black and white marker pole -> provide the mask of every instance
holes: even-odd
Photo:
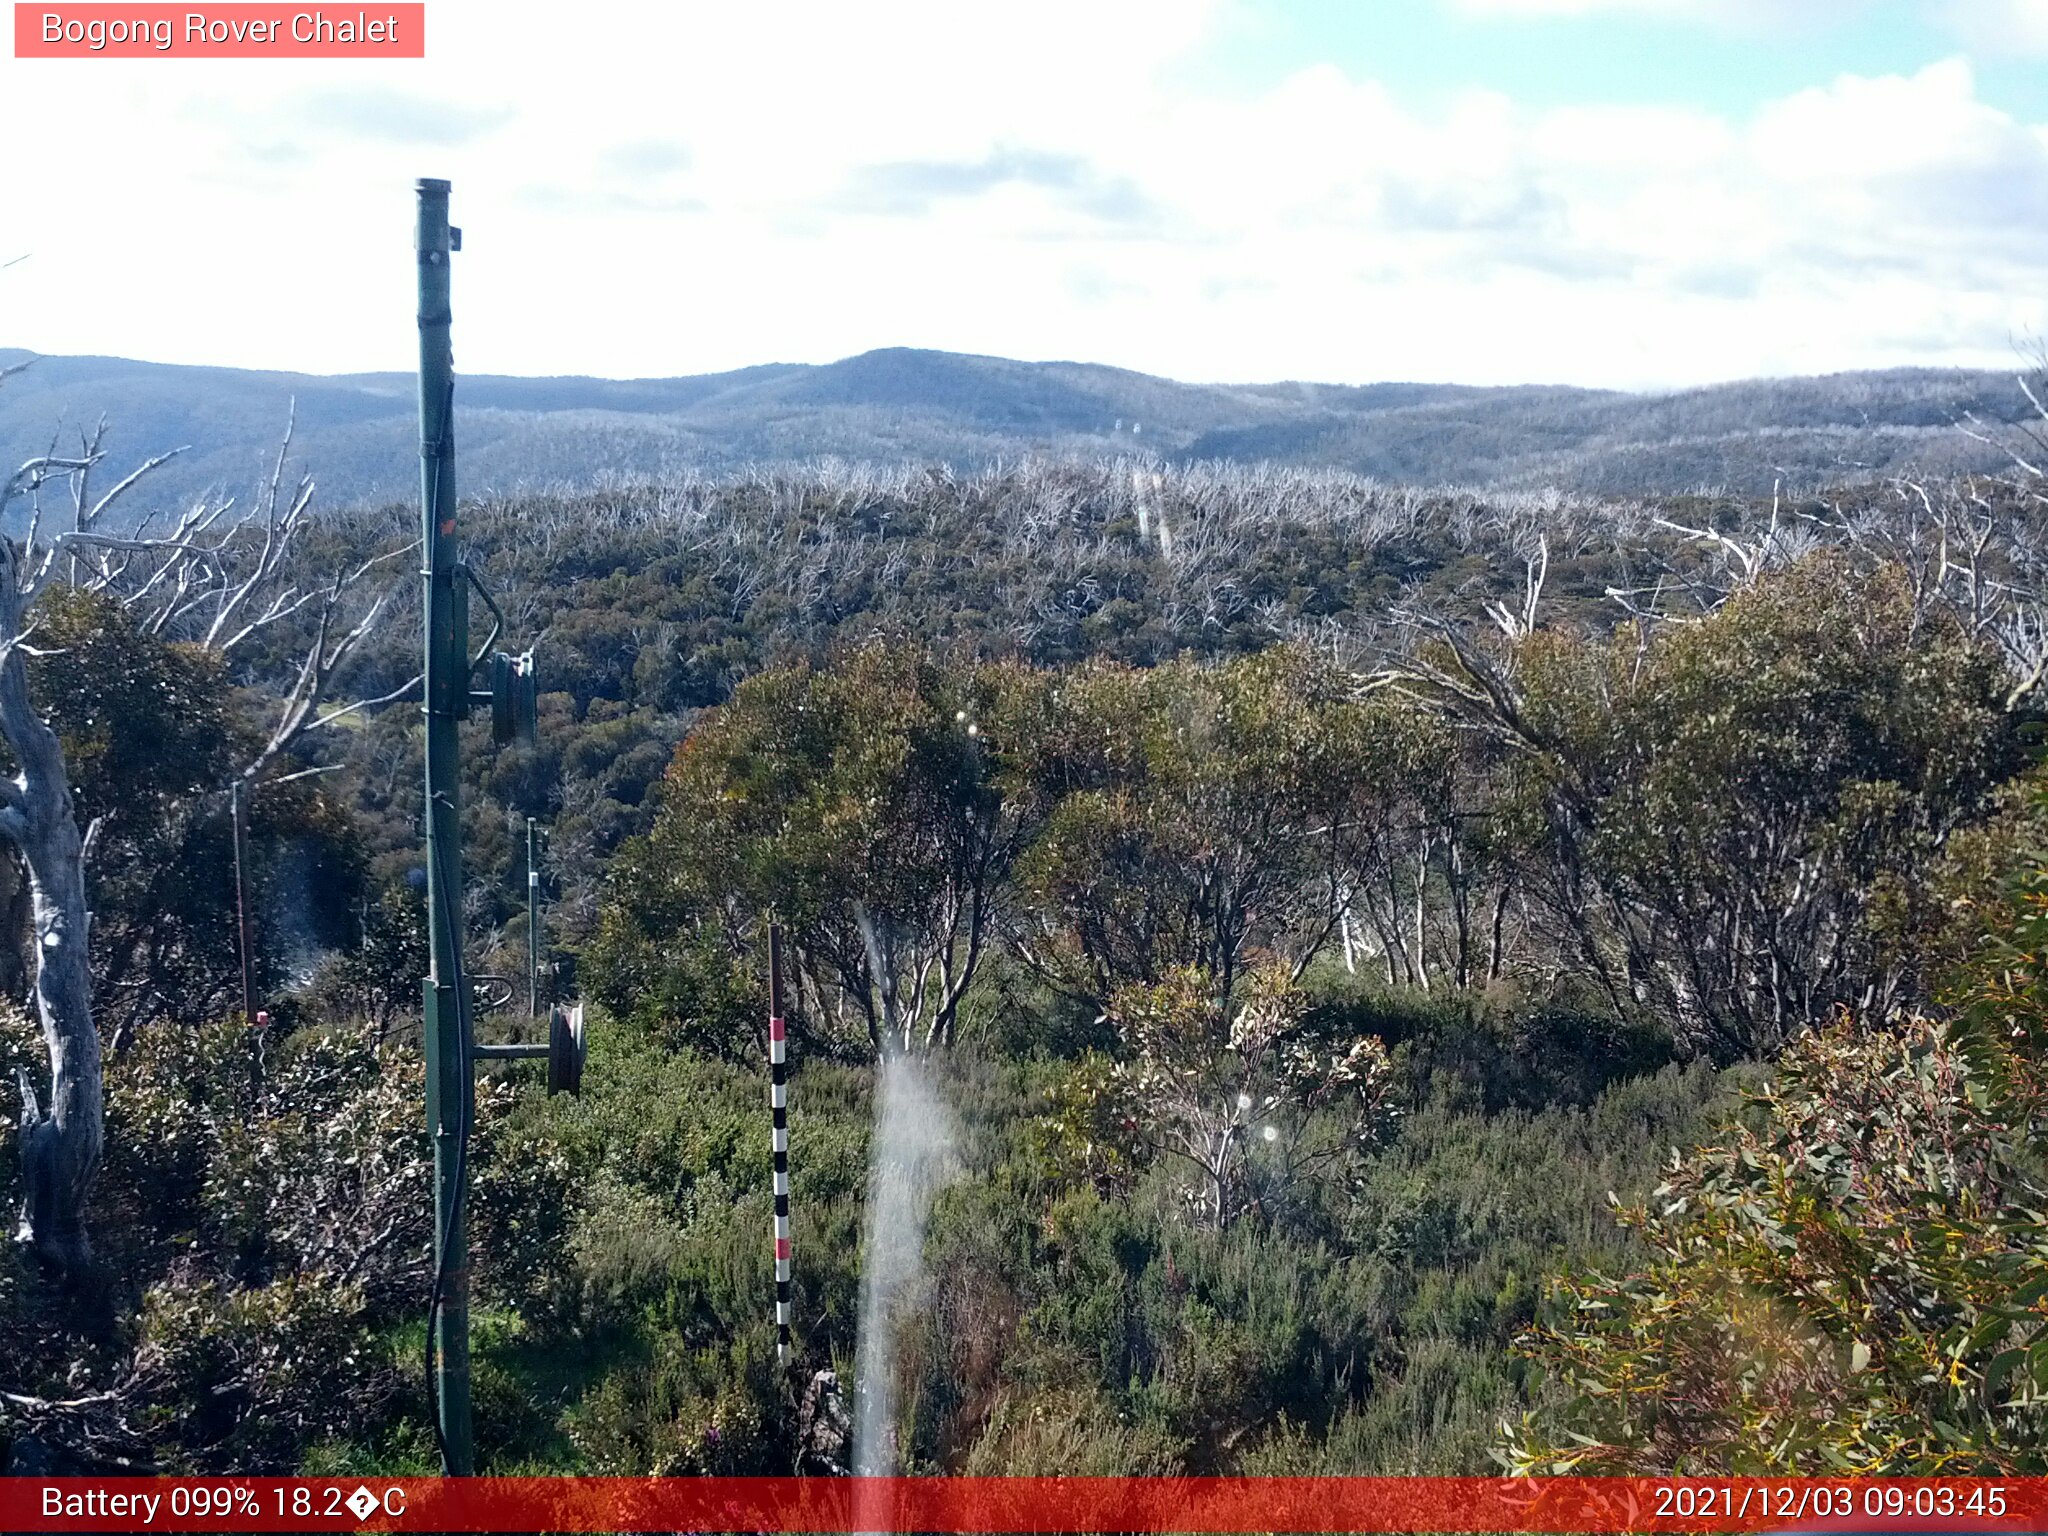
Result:
[[[775,1282],[775,1312],[778,1334],[778,1363],[787,1364],[791,1340],[791,1243],[790,1239],[786,1068],[786,1029],[784,1013],[780,925],[769,925],[769,971],[770,993],[769,1046],[771,1077]]]

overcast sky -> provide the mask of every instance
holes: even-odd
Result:
[[[0,345],[330,373],[413,367],[411,181],[450,177],[467,246],[454,271],[458,367],[518,374],[679,375],[774,361],[821,362],[890,344],[1102,362],[1193,380],[1552,382],[1640,387],[1901,364],[2005,366],[2048,325],[2048,0],[893,0],[761,1],[429,0],[425,61],[0,60],[8,136],[0,161],[0,271]]]

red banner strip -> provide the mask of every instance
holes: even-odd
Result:
[[[425,54],[425,4],[372,0],[366,5],[299,5],[262,3],[166,4],[64,4],[17,0],[14,6],[14,51],[16,58],[423,58]]]
[[[1157,1478],[485,1478],[462,1480],[371,1478],[59,1479],[0,1478],[0,1528],[10,1531],[873,1532],[1328,1532],[1561,1533],[1815,1531],[2048,1531],[2048,1479],[1815,1479]]]

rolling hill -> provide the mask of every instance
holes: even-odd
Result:
[[[1191,385],[1116,368],[890,348],[819,366],[772,364],[723,373],[662,379],[461,377],[459,433],[464,491],[507,493],[525,486],[587,483],[606,474],[722,473],[749,464],[821,459],[938,461],[962,468],[1029,453],[1215,458],[1335,467],[1395,482],[1541,487],[1625,494],[1717,488],[1755,492],[1903,470],[1997,467],[2001,456],[1956,430],[1964,411],[2002,422],[2024,419],[2028,404],[2008,373],[1910,369],[1740,383],[1654,395],[1546,386],[1490,388],[1415,383]],[[151,500],[187,499],[210,489],[241,491],[265,475],[289,411],[297,407],[296,457],[317,474],[325,504],[411,497],[416,483],[413,379],[404,373],[318,376],[87,357],[41,357],[0,386],[0,453],[14,464],[105,419],[111,470],[120,471],[159,450],[190,445],[151,481]],[[0,367],[30,360],[30,353],[0,348]]]

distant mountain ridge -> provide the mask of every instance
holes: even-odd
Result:
[[[602,475],[708,472],[831,456],[855,460],[943,462],[963,469],[1028,453],[1213,458],[1344,469],[1389,481],[1635,493],[1791,488],[1908,469],[1998,468],[2002,456],[1956,430],[1964,411],[1995,422],[2024,420],[2028,405],[2010,373],[1906,369],[1730,384],[1653,396],[1559,386],[1485,387],[1419,383],[1194,385],[1107,366],[889,348],[822,365],[768,364],[723,373],[660,379],[458,377],[458,437],[464,493],[511,492],[528,485],[590,482]],[[41,357],[0,386],[0,452],[11,466],[105,417],[113,470],[180,444],[191,449],[152,478],[151,500],[187,499],[212,487],[241,492],[266,472],[293,401],[298,415],[293,455],[315,473],[324,505],[411,497],[417,482],[413,379],[407,374],[306,375],[89,357]],[[0,348],[0,368],[32,356]]]

